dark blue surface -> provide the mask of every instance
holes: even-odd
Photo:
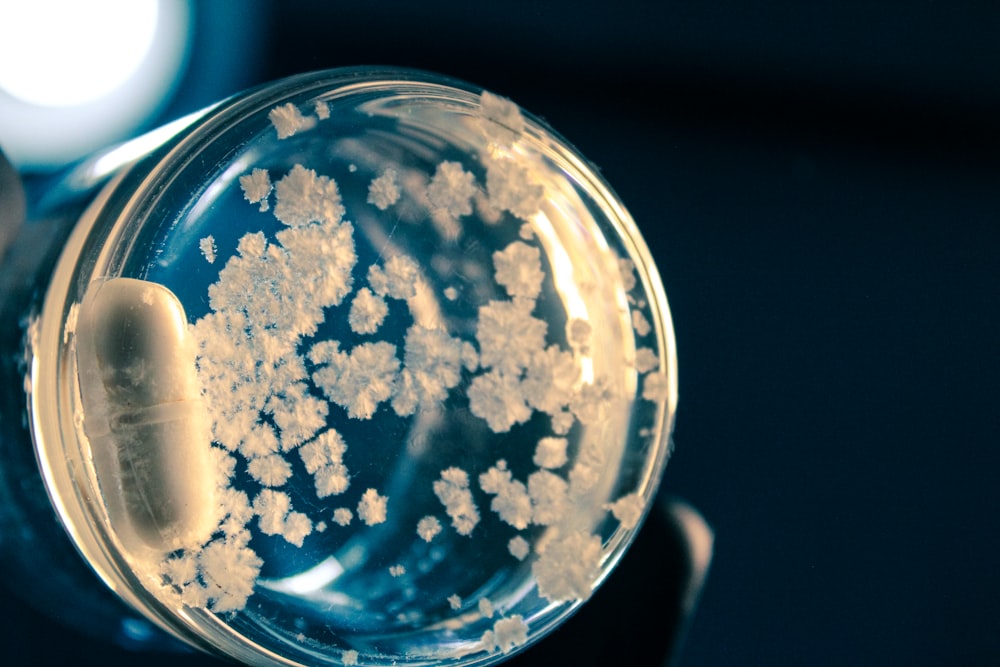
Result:
[[[680,397],[674,454],[663,489],[696,505],[716,531],[716,552],[708,583],[677,665],[1000,665],[1000,575],[997,571],[1000,443],[1000,334],[1000,6],[995,3],[875,2],[806,3],[628,2],[398,3],[283,3],[264,22],[263,43],[239,74],[257,82],[305,70],[356,64],[391,64],[432,69],[490,88],[542,116],[597,164],[635,217],[662,272],[677,331]],[[18,665],[218,665],[198,656],[139,656],[58,630],[16,600],[4,599],[1,639]],[[653,537],[613,576],[630,581],[655,580],[657,545]],[[629,605],[609,604],[608,619],[631,615],[640,630],[659,609],[655,588]],[[184,91],[173,112],[216,97],[203,87]],[[636,667],[659,664],[655,640],[627,660]],[[582,631],[577,642],[596,641]]]

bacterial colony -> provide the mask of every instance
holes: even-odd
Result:
[[[228,248],[206,233],[195,250],[217,275],[205,294],[208,311],[185,325],[207,431],[204,441],[185,444],[193,460],[212,472],[198,498],[200,521],[183,523],[148,541],[158,554],[154,580],[160,596],[228,618],[252,610],[255,594],[301,594],[305,570],[334,591],[343,570],[365,568],[373,596],[396,588],[402,601],[432,596],[418,607],[401,603],[392,623],[416,627],[425,622],[460,625],[491,619],[469,652],[508,652],[528,640],[528,620],[488,594],[471,599],[447,588],[447,574],[423,591],[419,585],[438,544],[447,552],[483,540],[510,571],[528,568],[539,598],[551,604],[588,598],[602,566],[602,539],[591,523],[571,520],[578,499],[590,494],[608,466],[614,466],[598,439],[574,439],[575,428],[599,428],[612,412],[639,400],[658,405],[668,398],[669,386],[632,260],[621,256],[615,265],[635,346],[621,359],[637,379],[633,397],[593,370],[595,317],[546,318],[538,303],[557,277],[532,223],[547,197],[545,181],[515,156],[525,121],[512,102],[485,92],[479,102],[483,170],[478,176],[457,160],[442,160],[421,180],[401,169],[386,167],[367,180],[367,214],[392,215],[396,209],[423,210],[428,226],[444,238],[457,238],[474,227],[516,225],[517,234],[492,252],[482,280],[491,283],[492,296],[475,301],[453,285],[443,288],[427,279],[424,265],[404,252],[386,251],[365,267],[359,264],[354,211],[347,209],[340,184],[304,159],[281,171],[250,166],[237,178],[248,220],[271,215],[279,224],[276,232],[248,231]],[[440,423],[444,412],[454,407],[485,433],[516,436],[472,460],[447,447],[440,457],[428,456],[434,440],[408,443],[407,454],[434,463],[433,475],[416,474],[400,488],[353,462],[350,451],[377,451],[358,429],[384,418],[406,423]],[[313,131],[331,115],[325,102],[303,110],[290,103],[274,108],[268,116],[280,141]],[[374,532],[390,526],[391,534],[358,558],[322,559],[311,544],[336,542],[337,531]],[[602,509],[627,530],[639,523],[647,498],[629,490],[604,499]],[[436,306],[462,300],[473,303],[469,327],[452,327]],[[391,554],[421,553],[426,556],[378,561],[378,544],[392,542]],[[360,660],[357,648],[343,648],[339,659],[348,666]],[[330,337],[329,319],[336,317],[350,336]],[[429,503],[399,495],[398,488],[416,489]],[[436,619],[420,618],[430,608],[439,609]],[[505,529],[481,527],[487,517]],[[327,607],[338,605],[336,593],[328,594]]]

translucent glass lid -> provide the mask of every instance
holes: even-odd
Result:
[[[39,439],[43,462],[77,461],[59,495],[70,527],[105,579],[174,633],[243,661],[264,663],[408,665],[489,664],[531,644],[565,619],[613,568],[641,524],[667,460],[676,393],[672,329],[659,276],[625,208],[585,160],[552,131],[503,97],[423,73],[364,70],[299,76],[227,102],[189,131],[134,192],[111,194],[118,203],[87,221],[49,294],[46,312],[58,363],[52,374],[62,391],[58,437]]]

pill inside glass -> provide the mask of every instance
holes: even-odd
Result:
[[[202,649],[252,665],[486,665],[502,661],[544,637],[582,605],[615,567],[644,521],[668,459],[677,388],[673,333],[660,276],[628,211],[598,173],[567,141],[507,97],[448,79],[407,71],[361,70],[303,75],[228,100],[194,120],[159,149],[152,168],[140,160],[114,177],[78,224],[59,260],[31,335],[30,411],[37,454],[52,500],[73,541],[107,585],[164,630]]]

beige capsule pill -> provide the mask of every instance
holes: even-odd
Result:
[[[211,435],[197,377],[194,350],[183,307],[172,291],[157,283],[127,278],[115,278],[91,284],[80,306],[77,327],[77,365],[83,414],[83,428],[91,447],[96,473],[106,502],[112,527],[129,547],[165,552],[202,542],[210,536],[215,523],[215,479],[211,463]]]

